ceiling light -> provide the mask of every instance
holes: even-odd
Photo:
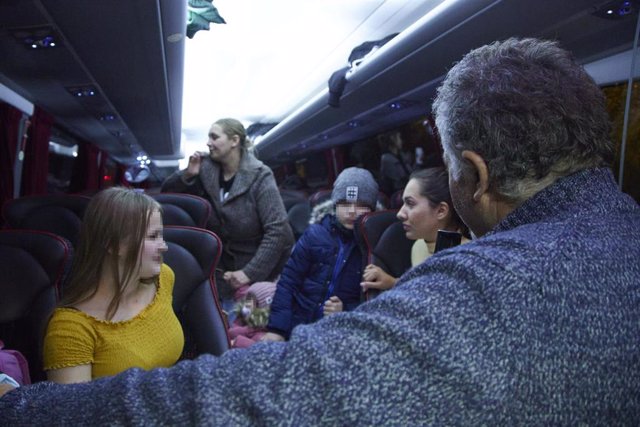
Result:
[[[167,41],[171,43],[175,43],[181,41],[183,37],[183,34],[179,33],[175,33],[168,36],[167,37]]]
[[[97,94],[97,90],[94,86],[90,85],[85,85],[87,86],[82,86],[68,87],[67,90],[75,97],[92,97],[96,95]]]
[[[638,11],[640,4],[639,0],[614,0],[603,5],[593,14],[597,16],[608,19],[625,19],[629,16],[634,14]]]
[[[36,49],[45,49],[57,47],[56,37],[52,28],[50,27],[40,27],[38,28],[33,28],[13,30],[12,33],[14,37],[20,41],[23,45],[31,50]]]

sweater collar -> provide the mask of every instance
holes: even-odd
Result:
[[[249,153],[245,152],[242,156],[238,170],[234,176],[234,183],[225,201],[232,199],[237,195],[245,193],[251,186],[262,164],[263,163]],[[201,179],[205,184],[205,189],[215,204],[219,204],[219,192],[220,188],[219,175],[221,167],[220,164],[207,157],[201,170]]]
[[[559,179],[527,200],[509,214],[487,235],[512,229],[524,224],[540,222],[556,217],[563,212],[571,211],[590,210],[596,209],[606,211],[608,206],[612,203],[612,195],[619,192],[610,168],[596,168],[583,170]]]

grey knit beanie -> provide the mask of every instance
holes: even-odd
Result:
[[[344,170],[340,173],[334,183],[331,200],[335,203],[342,202],[353,203],[360,202],[375,209],[378,193],[378,185],[370,172],[364,169],[355,167],[351,167]]]

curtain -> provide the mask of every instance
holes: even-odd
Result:
[[[94,193],[101,189],[102,179],[104,172],[104,168],[107,154],[94,145],[83,141],[78,142],[78,156],[75,161],[70,183],[69,190],[72,193]]]
[[[6,103],[0,103],[0,207],[4,202],[13,198],[13,188],[14,184],[13,175],[13,168],[16,152],[20,122],[22,115],[21,111]],[[0,225],[3,220],[0,216]]]
[[[49,143],[53,121],[53,117],[38,107],[35,107],[34,113],[27,143],[25,149],[25,156],[22,180],[22,195],[34,195],[47,193],[47,179],[49,167]]]

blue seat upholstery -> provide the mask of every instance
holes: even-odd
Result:
[[[3,207],[3,215],[8,229],[22,229],[46,231],[64,237],[74,245],[77,241],[84,212],[91,198],[84,195],[76,195],[57,194],[53,195],[43,195],[23,197],[7,201]]]
[[[2,230],[0,235],[0,336],[6,347],[21,351],[28,360],[32,382],[44,380],[46,375],[42,369],[42,344],[49,318],[58,301],[60,289],[70,267],[72,252],[70,243],[61,237],[46,232],[25,230]]]
[[[212,232],[200,228],[177,226],[165,226],[164,237],[169,248],[163,260],[175,272],[175,281],[173,297],[173,307],[181,322],[185,333],[185,356],[192,357],[205,353],[220,355],[228,349],[230,344],[226,323],[218,298],[215,281],[215,271],[222,248],[219,238]]]
[[[157,194],[148,194],[163,206],[163,221],[164,225],[188,226],[191,227],[205,228],[212,209],[210,203],[205,199],[201,197],[193,195],[181,193],[159,193]]]

